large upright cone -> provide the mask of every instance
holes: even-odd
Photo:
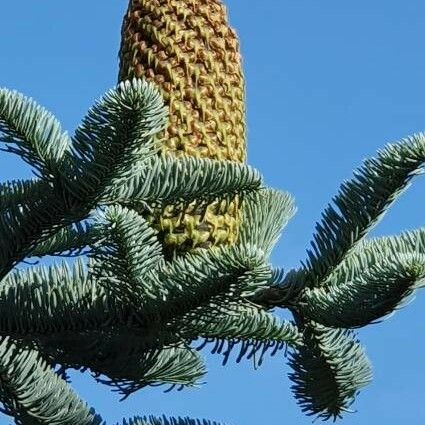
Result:
[[[131,0],[123,22],[120,55],[119,81],[135,77],[144,77],[158,84],[169,107],[170,117],[168,128],[160,137],[164,153],[243,162],[246,156],[245,135],[244,82],[242,73],[238,39],[234,31],[228,25],[225,7],[220,0]],[[169,207],[159,216],[154,219],[154,223],[160,230],[166,245],[172,250],[182,250],[234,242],[237,238],[239,214],[237,200],[230,204],[216,203],[208,207],[206,214],[191,207],[184,211],[176,206]]]

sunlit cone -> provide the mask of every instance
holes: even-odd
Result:
[[[158,84],[170,111],[169,127],[160,136],[163,153],[242,162],[246,156],[245,131],[244,83],[238,39],[234,31],[228,24],[226,10],[220,0],[131,0],[123,22],[119,74],[120,81],[135,77],[143,77]],[[183,251],[193,248],[232,243],[237,239],[239,212],[237,200],[230,203],[216,203],[209,206],[206,212],[190,207],[184,210],[176,206],[169,206],[164,213],[154,219],[154,223],[160,230],[166,245],[172,250]]]

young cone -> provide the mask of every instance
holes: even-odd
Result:
[[[220,0],[131,0],[123,22],[120,55],[119,81],[141,76],[159,85],[170,113],[169,125],[160,138],[163,154],[182,155],[241,162],[246,159],[245,128],[244,81],[242,73],[238,39],[233,29],[229,27],[225,8]],[[236,200],[232,202],[217,202],[209,206],[206,211],[190,206],[184,210],[178,206],[171,206],[153,218],[154,224],[160,231],[169,250],[174,251],[184,251],[194,248],[233,243],[237,237],[240,218],[238,204]]]

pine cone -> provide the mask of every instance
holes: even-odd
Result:
[[[220,0],[131,0],[123,21],[119,77],[120,81],[135,77],[143,77],[158,84],[169,108],[170,119],[167,129],[159,136],[163,154],[182,155],[242,162],[246,158],[244,85],[238,39],[233,29],[228,26],[226,10]],[[153,218],[153,223],[160,231],[166,245],[173,250],[184,251],[197,247],[208,247],[225,243],[233,243],[237,239],[239,215],[238,200],[229,203],[217,202],[209,206],[206,212],[192,206],[183,211],[180,206],[171,206]]]

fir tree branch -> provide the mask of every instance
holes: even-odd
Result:
[[[286,193],[264,188],[247,195],[244,199],[242,207],[243,212],[242,223],[239,236],[239,244],[243,246],[251,245],[256,247],[264,252],[265,256],[269,256],[274,246],[278,240],[283,230],[296,211],[292,197]]]
[[[133,393],[149,385],[167,385],[183,387],[184,386],[194,386],[199,384],[199,380],[206,374],[206,369],[203,360],[196,351],[190,348],[182,346],[177,346],[173,347],[166,347],[162,349],[142,352],[136,352],[129,356],[124,357],[120,356],[105,370],[101,371],[102,375],[106,374],[107,378],[101,377],[97,377],[97,381],[113,388],[126,398]]]
[[[198,307],[202,306],[212,312],[220,312],[222,307],[234,302],[245,301],[259,289],[264,287],[270,277],[270,268],[264,261],[263,254],[250,247],[242,247],[233,246],[207,250],[203,250],[177,258],[172,263],[165,263],[158,276],[158,286],[166,288],[166,296],[164,300],[162,317],[172,319],[178,324],[181,318],[186,317],[192,313],[196,315]],[[161,308],[158,304],[157,309]]]
[[[41,242],[50,237],[61,228],[73,222],[85,219],[98,198],[112,178],[116,178],[130,164],[156,154],[151,135],[161,129],[165,122],[166,114],[159,94],[153,86],[139,80],[120,84],[116,90],[109,92],[100,103],[92,109],[75,134],[72,157],[53,136],[58,136],[58,128],[55,123],[43,121],[45,113],[28,103],[29,118],[24,116],[16,122],[26,130],[34,132],[36,138],[33,145],[22,144],[33,156],[33,152],[28,146],[37,146],[37,152],[40,156],[39,164],[51,164],[64,158],[63,164],[57,164],[56,170],[61,166],[59,178],[56,174],[52,191],[40,201],[21,207],[17,206],[0,217],[0,232],[2,239],[0,246],[0,279],[19,261],[26,257],[35,248],[35,244]],[[28,101],[18,95],[3,91],[1,99],[5,100],[4,115],[17,113],[9,104],[14,101],[24,103]],[[39,131],[33,119],[36,114],[46,126],[46,134]],[[54,148],[49,143],[54,139],[58,143],[57,152],[53,153]]]
[[[70,160],[71,173],[67,183],[68,189],[73,193],[75,197],[86,202],[95,203],[119,176],[125,177],[131,170],[132,165],[136,162],[146,160],[156,155],[157,151],[153,141],[153,136],[165,127],[167,114],[161,95],[153,84],[146,81],[134,79],[118,85],[116,89],[110,91],[98,102],[91,108],[74,134],[72,149],[73,154]]]
[[[0,392],[2,400],[8,408],[6,412],[13,414],[18,425],[59,425],[68,424],[91,425],[101,425],[103,420],[84,404],[80,399],[71,389],[66,382],[61,379],[40,356],[38,352],[27,347],[19,345],[9,338],[1,338],[0,343]]]
[[[166,348],[181,346],[184,342],[174,333],[168,332],[164,326],[160,324],[144,328],[132,328],[125,325],[107,326],[92,330],[68,330],[36,336],[37,348],[52,365],[60,366],[62,370],[71,369],[83,371],[89,369],[96,377],[101,375],[112,378],[118,374],[122,379],[127,378],[129,379],[136,374],[139,369],[139,360],[149,353],[154,353]],[[27,339],[32,340],[30,335]]]
[[[67,331],[54,334],[50,334],[37,338],[38,349],[53,364],[61,366],[62,371],[70,368],[84,371],[89,368],[93,376],[100,382],[112,387],[126,397],[132,393],[148,385],[165,385],[192,386],[197,384],[199,380],[206,372],[203,361],[197,353],[189,347],[189,341],[183,340],[174,332],[167,330],[165,326],[160,324],[157,326],[153,325],[148,328],[130,329],[125,326],[110,327],[92,331]]]
[[[223,312],[215,317],[202,317],[201,311],[199,320],[194,319],[188,323],[184,323],[184,333],[195,335],[205,339],[214,338],[243,341],[245,340],[268,341],[275,341],[284,342],[292,346],[296,346],[300,343],[301,337],[297,330],[296,326],[287,321],[281,321],[275,316],[267,312],[252,305],[244,305],[239,304],[232,306],[223,306]]]
[[[404,306],[415,290],[424,286],[425,272],[425,254],[401,254],[385,257],[364,269],[362,273],[357,274],[350,279],[348,274],[348,280],[342,281],[335,278],[340,277],[340,273],[332,279],[332,275],[326,287],[316,288],[306,288],[298,305],[299,310],[306,316],[317,322],[329,327],[351,328],[365,326],[387,315]],[[363,255],[359,252],[358,258]]]
[[[342,413],[348,411],[360,389],[369,383],[371,379],[371,366],[361,346],[349,331],[340,329],[331,329],[312,323],[306,323],[304,330],[304,345],[290,353],[290,359],[289,363],[293,370],[289,376],[293,383],[292,390],[303,412],[310,416],[316,416],[324,420],[340,418]]]
[[[0,185],[0,213],[2,213],[12,207],[12,208],[23,204],[27,204],[31,202],[37,202],[44,196],[51,191],[51,187],[47,182],[33,179],[34,180],[19,180],[7,181],[1,184]]]
[[[74,221],[81,221],[89,213],[82,204],[77,209],[72,203],[71,199],[69,204],[65,194],[62,194],[62,198],[53,190],[41,200],[11,207],[0,215],[0,279],[6,275],[17,263],[29,255],[35,249],[36,245],[47,239],[63,227]]]
[[[413,177],[422,173],[422,169],[425,158],[425,137],[422,133],[406,139],[399,143],[390,145],[378,153],[377,158],[368,159],[354,174],[354,178],[341,185],[339,193],[333,199],[334,205],[329,205],[323,213],[321,222],[316,225],[316,233],[313,238],[312,249],[308,251],[308,259],[304,267],[305,273],[305,284],[309,286],[321,286],[329,275],[356,247],[361,240],[382,217],[388,208],[409,185]]]
[[[67,134],[62,131],[60,124],[50,113],[30,99],[16,92],[5,89],[0,89],[0,142],[6,143],[6,151],[18,154],[29,164],[34,167],[39,174],[45,178],[58,177],[62,172],[63,161],[69,149],[70,140]]]
[[[118,203],[127,205],[140,204],[158,204],[163,206],[182,202],[189,204],[195,200],[207,203],[218,198],[225,198],[232,199],[235,195],[260,188],[261,176],[254,168],[245,165],[231,162],[196,158],[174,158],[169,155],[165,156],[155,157],[141,163],[136,163],[127,173],[127,177],[120,177],[112,181],[99,202],[107,204]]]
[[[54,256],[68,256],[81,255],[88,252],[84,250],[91,251],[92,247],[102,239],[103,235],[99,228],[94,226],[92,222],[77,222],[69,226],[62,228],[50,237],[36,244],[35,246],[29,254],[29,256],[41,257],[49,255]]]
[[[376,266],[377,264],[381,264],[390,258],[402,255],[411,256],[425,254],[425,228],[405,232],[399,235],[382,237],[364,240],[358,246],[350,255],[345,258],[324,283],[325,286],[339,282],[344,282],[361,277],[364,271]]]
[[[141,299],[159,295],[151,294],[149,289],[151,285],[147,275],[151,274],[153,270],[157,270],[163,260],[162,249],[156,237],[156,233],[143,217],[136,212],[119,206],[114,206],[107,209],[105,213],[99,219],[99,233],[103,232],[103,243],[96,247],[91,254],[91,273],[99,285],[103,286],[108,293],[120,302],[140,304]]]
[[[330,276],[344,269],[344,264],[351,264],[347,267],[354,267],[350,259],[351,254],[364,248],[363,239],[374,225],[378,222],[388,208],[409,185],[413,177],[422,173],[422,167],[425,160],[425,135],[418,134],[397,144],[389,145],[378,153],[377,159],[368,159],[356,173],[353,179],[342,184],[339,193],[334,199],[334,205],[329,205],[323,214],[322,221],[316,227],[316,234],[312,243],[312,250],[308,251],[309,260],[299,270],[292,270],[282,279],[271,283],[270,287],[260,291],[252,298],[253,302],[268,307],[293,307],[304,287],[326,286]],[[421,243],[422,234],[419,239],[412,235],[408,235],[397,243],[392,238],[390,244],[406,245],[406,243]],[[359,269],[363,270],[373,258],[373,254],[365,258]]]
[[[0,334],[23,337],[52,334],[68,330],[87,330],[99,328],[115,318],[120,317],[113,300],[107,300],[103,289],[88,278],[86,268],[81,261],[77,261],[71,269],[67,264],[57,265],[50,267],[34,267],[9,274],[0,284]]]
[[[57,363],[75,368],[86,366],[95,372],[108,376],[110,383],[126,395],[152,382],[160,376],[150,373],[150,381],[146,372],[140,374],[154,361],[152,357],[159,349],[180,342],[187,344],[200,337],[207,338],[206,342],[216,342],[214,352],[222,353],[226,361],[234,347],[240,347],[239,361],[244,357],[251,358],[257,354],[257,364],[261,364],[264,355],[268,352],[275,353],[279,350],[285,348],[287,344],[294,345],[299,343],[300,337],[295,327],[287,322],[281,323],[278,319],[250,304],[243,305],[235,301],[227,294],[211,298],[208,302],[190,310],[184,317],[174,316],[170,325],[163,316],[159,318],[163,323],[141,329],[137,332],[129,332],[127,328],[111,328],[110,333],[105,329],[88,333],[62,332],[57,336],[37,338],[43,349]],[[163,383],[193,385],[195,381],[190,378],[175,382],[174,374],[166,375],[161,377]],[[171,364],[166,369],[172,371]],[[200,368],[193,367],[194,372]],[[223,349],[227,343],[227,350]]]
[[[201,305],[209,308],[211,313],[220,309],[220,303],[227,303],[248,298],[267,283],[270,277],[270,271],[260,254],[251,248],[227,247],[212,251],[201,252],[177,259],[169,264],[164,263],[159,269],[146,278],[144,289],[149,288],[149,296],[141,296],[138,304],[121,303],[111,296],[98,284],[93,276],[88,275],[82,263],[78,260],[72,270],[66,265],[50,267],[36,267],[13,273],[4,279],[0,287],[0,334],[10,334],[24,336],[34,336],[71,330],[93,330],[110,326],[124,325],[130,328],[148,327],[150,323],[169,323],[174,328],[180,317],[185,316]]]
[[[189,320],[182,319],[183,329],[179,332],[183,335],[193,335],[203,338],[204,342],[198,349],[214,344],[213,353],[223,354],[223,364],[226,364],[235,348],[240,350],[235,362],[239,362],[245,357],[249,359],[255,356],[257,365],[261,364],[266,353],[274,354],[278,351],[289,346],[296,347],[301,341],[301,335],[294,324],[287,321],[281,321],[276,317],[254,305],[240,302],[234,305],[223,305],[221,313],[206,317],[202,315],[202,309],[199,309],[198,319],[195,315]]]

